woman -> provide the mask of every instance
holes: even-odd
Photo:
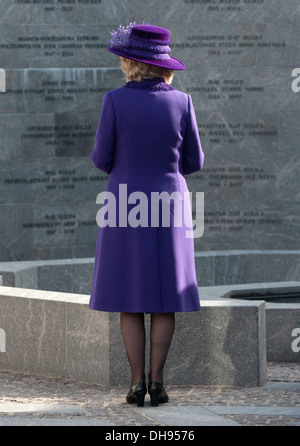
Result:
[[[152,406],[169,401],[163,383],[163,371],[174,332],[175,312],[198,311],[200,307],[195,271],[193,238],[186,238],[186,229],[192,227],[191,218],[188,224],[177,225],[174,219],[178,205],[183,205],[183,195],[188,192],[184,176],[202,169],[204,157],[200,142],[194,110],[190,96],[170,86],[175,70],[185,70],[184,64],[170,55],[169,30],[149,25],[138,25],[134,23],[112,32],[109,51],[121,57],[122,66],[127,82],[124,86],[106,93],[103,100],[100,121],[91,158],[96,167],[110,175],[106,189],[107,203],[113,197],[112,203],[117,203],[115,215],[105,220],[103,213],[96,248],[93,285],[89,307],[97,311],[120,312],[121,329],[131,370],[131,385],[126,402],[143,406],[147,389],[145,379],[145,336],[144,313],[151,313],[150,346],[150,367],[148,389]],[[162,213],[167,208],[170,214],[169,224],[165,223]],[[154,204],[151,200],[157,193],[161,199]],[[127,222],[122,213],[124,209],[129,212]],[[181,209],[178,216],[184,215]]]

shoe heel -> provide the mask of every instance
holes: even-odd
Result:
[[[147,392],[147,389],[144,381],[141,381],[137,383],[132,385],[130,389],[126,398],[127,403],[130,404],[137,404],[137,407],[142,407],[144,406],[144,402],[145,396]]]
[[[161,391],[157,389],[156,389],[152,391],[150,395],[151,405],[153,407],[157,407],[159,404],[159,400],[161,393]]]
[[[149,384],[148,389],[151,401],[151,405],[152,407],[156,407],[161,403],[165,403],[169,401],[169,398],[162,384],[158,382],[154,381]]]
[[[144,391],[137,391],[135,394],[136,399],[137,407],[144,407],[145,393]]]

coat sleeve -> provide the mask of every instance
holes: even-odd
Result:
[[[190,174],[197,171],[201,170],[203,166],[204,160],[204,155],[201,144],[198,129],[195,112],[191,97],[192,96],[188,95],[188,119],[186,133],[184,138],[183,147],[183,160],[182,165],[184,174]]]
[[[102,106],[100,120],[98,128],[96,132],[95,141],[95,145],[93,150],[90,156],[95,166],[108,174],[111,172],[113,164],[113,160],[116,136],[116,118],[113,106],[112,99],[108,91],[104,96]]]

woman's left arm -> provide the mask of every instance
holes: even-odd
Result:
[[[194,108],[191,97],[192,96],[188,95],[188,111],[187,128],[186,133],[184,138],[183,153],[183,174],[190,174],[200,170],[203,168],[204,156],[199,135],[197,122]]]

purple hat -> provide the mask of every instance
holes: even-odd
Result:
[[[109,51],[119,56],[140,62],[165,68],[175,70],[185,70],[186,68],[182,62],[170,56],[170,32],[166,29],[146,24],[138,25],[134,22],[125,27],[121,25],[119,26],[118,30],[111,32],[111,36]]]

